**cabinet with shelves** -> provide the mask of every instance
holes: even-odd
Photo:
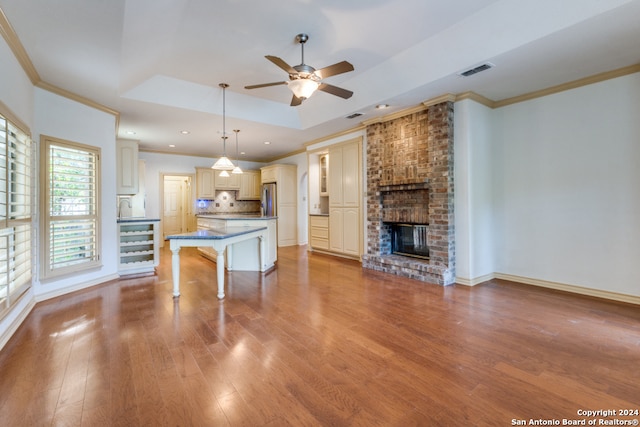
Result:
[[[121,276],[124,275],[146,273],[154,272],[159,262],[159,220],[122,220],[118,222],[118,254],[119,258],[118,271]]]
[[[328,170],[329,158],[328,154],[324,154],[319,157],[319,194],[322,198],[322,196],[329,196],[328,177]]]

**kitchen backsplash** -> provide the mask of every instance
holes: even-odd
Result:
[[[260,212],[261,202],[256,200],[236,200],[237,191],[226,191],[216,191],[215,200],[210,200],[198,199],[196,202],[196,214],[232,213],[256,213]]]

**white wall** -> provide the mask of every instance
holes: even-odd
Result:
[[[115,203],[116,199],[116,185],[114,171],[116,167],[115,132],[115,116],[44,90],[36,88],[33,139],[39,143],[40,135],[47,135],[62,139],[98,147],[101,149],[101,237],[102,267],[96,270],[41,283],[37,280],[34,284],[34,292],[38,300],[44,299],[117,278],[117,236]]]
[[[637,266],[640,255],[640,170],[640,73],[631,75],[512,105],[496,110],[496,137],[493,143],[493,196],[495,215],[495,268],[499,273],[631,295],[640,296],[640,270]]]
[[[489,108],[470,100],[465,100],[456,103],[454,107],[454,151],[455,213],[456,283],[472,285],[485,281],[495,272],[494,257],[494,214],[492,188],[492,158],[491,145],[493,141],[493,111]]]

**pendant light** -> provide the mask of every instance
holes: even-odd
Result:
[[[227,140],[226,131],[225,98],[225,89],[230,86],[224,82],[219,84],[223,91],[223,137],[222,135],[223,143],[223,156],[218,159],[211,168],[217,170],[221,170],[224,172],[234,169],[234,165],[226,156],[226,138]],[[221,176],[225,176],[221,172]],[[226,177],[229,176],[227,172]]]
[[[237,162],[235,167],[234,168],[231,173],[234,174],[242,174],[243,172],[239,165],[238,143],[238,134],[240,131],[239,129],[235,129],[233,130],[236,136],[236,162]]]

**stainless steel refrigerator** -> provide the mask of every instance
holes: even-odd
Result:
[[[262,185],[262,212],[263,216],[277,216],[277,206],[276,187],[276,183],[266,183]]]

